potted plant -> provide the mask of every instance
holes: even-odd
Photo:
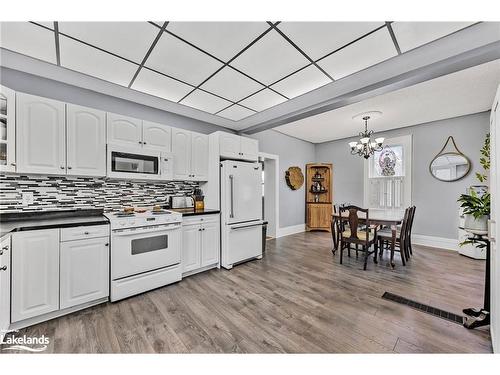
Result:
[[[464,228],[465,230],[475,234],[482,235],[487,234],[488,218],[489,220],[491,199],[489,191],[479,195],[472,187],[467,194],[462,194],[458,200],[464,210]],[[476,173],[476,176],[479,181],[483,183],[487,180],[487,172],[490,167],[490,135],[488,132],[483,146],[480,151],[482,156],[480,159],[480,163],[484,169],[484,173]]]

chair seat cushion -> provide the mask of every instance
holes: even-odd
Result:
[[[358,231],[357,234],[358,238],[361,240],[366,240],[366,231]],[[347,231],[342,232],[342,237],[345,238],[350,238],[351,234],[350,230],[345,230]],[[368,240],[371,241],[374,239],[374,234],[369,232],[368,237],[369,235]]]
[[[377,232],[377,236],[379,237],[383,237],[392,238],[392,230],[390,229],[382,229]],[[401,232],[398,230],[396,230],[396,238],[399,238]]]

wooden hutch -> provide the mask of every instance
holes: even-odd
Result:
[[[306,165],[306,231],[318,230],[331,231],[330,227],[332,212],[332,163],[311,163]]]

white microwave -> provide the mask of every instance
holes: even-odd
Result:
[[[113,178],[148,180],[173,180],[173,154],[167,153],[151,150],[145,150],[141,148],[130,148],[107,144],[107,176]]]

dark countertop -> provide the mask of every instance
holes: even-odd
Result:
[[[205,215],[212,214],[219,214],[220,210],[216,209],[212,209],[196,210],[195,212],[194,208],[179,208],[177,209],[169,209],[173,211],[181,213],[184,216],[182,217],[191,216]]]
[[[35,211],[14,213],[8,213],[0,215],[0,238],[7,234],[12,232],[41,229],[62,228],[67,227],[84,226],[104,224],[109,224],[109,222],[103,214],[103,209],[83,209],[81,210],[65,210],[39,212]]]

